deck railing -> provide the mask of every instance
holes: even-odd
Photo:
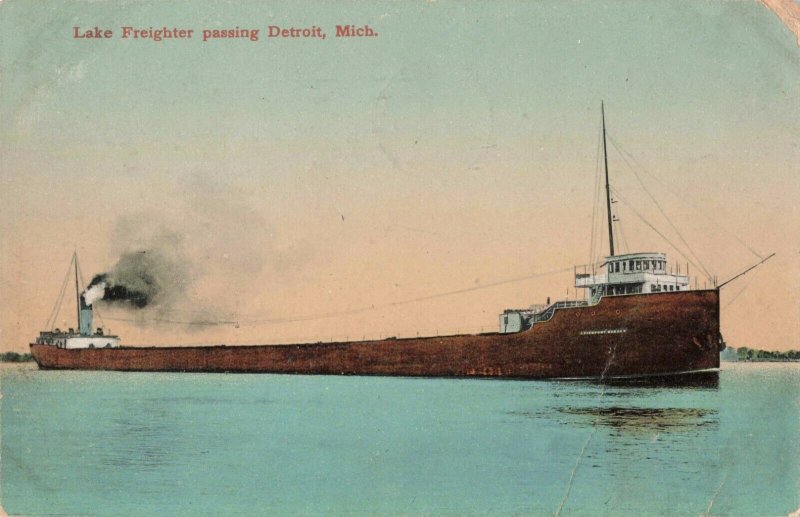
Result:
[[[558,301],[545,308],[541,312],[537,312],[532,315],[531,324],[534,324],[540,322],[547,321],[552,318],[556,310],[566,308],[570,308],[588,306],[588,302],[583,300],[575,300],[573,301]]]

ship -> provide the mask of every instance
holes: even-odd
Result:
[[[123,371],[249,373],[432,377],[477,377],[531,379],[607,379],[678,375],[719,371],[721,349],[726,348],[720,330],[720,289],[724,284],[692,289],[688,277],[669,270],[665,252],[616,253],[609,179],[604,110],[601,103],[602,131],[609,254],[597,268],[574,274],[574,288],[585,290],[583,299],[556,301],[523,309],[505,309],[499,316],[499,328],[494,332],[440,336],[335,342],[269,345],[123,346],[118,336],[105,333],[102,328],[92,329],[92,307],[79,292],[77,258],[74,254],[77,304],[77,328],[65,330],[53,329],[42,332],[29,348],[40,369],[104,370]]]

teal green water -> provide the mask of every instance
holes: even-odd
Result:
[[[582,382],[564,382],[250,375],[46,372],[24,367],[2,368],[2,505],[8,514],[155,515],[557,515],[786,515],[800,506],[800,364],[733,364],[720,372],[718,383],[689,386],[607,386]]]

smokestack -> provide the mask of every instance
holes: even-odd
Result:
[[[83,336],[88,336],[92,335],[93,313],[92,306],[86,303],[85,294],[85,293],[79,297],[80,303],[79,333]]]

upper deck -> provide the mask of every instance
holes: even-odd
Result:
[[[98,328],[94,334],[84,334],[76,332],[71,328],[65,332],[58,329],[51,331],[44,331],[40,333],[35,342],[37,344],[54,346],[60,348],[74,349],[79,348],[116,348],[120,346],[120,337],[113,335],[108,335],[103,333],[102,329]]]
[[[596,302],[600,297],[625,294],[644,294],[651,293],[689,290],[689,279],[687,275],[674,274],[668,271],[666,254],[657,252],[647,252],[643,253],[632,253],[607,257],[605,262],[601,267],[605,268],[605,274],[575,273],[575,287],[588,289],[588,298],[591,303]]]

